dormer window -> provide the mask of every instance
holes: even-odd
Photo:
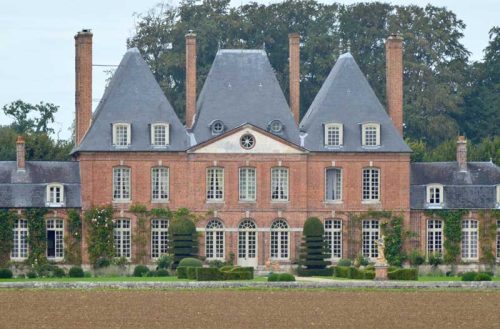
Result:
[[[131,144],[131,125],[127,123],[117,123],[113,124],[113,145],[119,147],[125,147]]]
[[[279,120],[272,120],[269,124],[269,131],[275,134],[277,134],[281,133],[283,129],[283,125],[281,121]]]
[[[342,124],[338,123],[329,123],[324,125],[324,142],[325,146],[342,146],[343,144],[343,128]]]
[[[151,125],[151,144],[156,147],[163,147],[168,145],[169,143],[169,124],[165,123],[157,123]]]
[[[220,120],[216,120],[211,123],[210,128],[213,136],[214,135],[218,135],[224,132],[224,127],[225,129],[223,122]]]
[[[368,147],[380,146],[380,124],[376,123],[367,123],[362,125],[362,145]]]
[[[50,207],[55,207],[64,205],[64,189],[62,184],[56,183],[52,183],[47,186],[46,201],[46,205]]]
[[[439,184],[432,184],[427,186],[427,206],[430,208],[441,208],[443,204],[443,186]]]

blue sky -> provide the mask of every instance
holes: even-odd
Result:
[[[125,40],[133,34],[136,18],[133,13],[143,13],[157,4],[160,0],[70,0],[50,0],[44,1],[27,0],[23,1],[3,1],[0,14],[0,107],[18,99],[31,103],[48,102],[61,106],[54,125],[58,138],[69,138],[71,125],[74,115],[74,34],[83,28],[91,28],[94,34],[94,64],[118,64],[126,49]],[[484,47],[488,44],[488,30],[495,25],[500,25],[500,0],[453,0],[419,1],[394,0],[389,2],[396,4],[414,4],[423,6],[430,2],[434,5],[446,7],[456,13],[467,25],[463,42],[472,55],[472,60],[481,60]],[[94,67],[93,95],[95,107],[103,93],[107,75],[101,67]],[[0,111],[0,124],[6,124],[11,121]],[[236,6],[251,1],[233,0],[232,4]],[[338,0],[337,2],[351,4],[358,1]],[[256,1],[261,3],[278,2],[276,1]],[[179,1],[164,1],[175,4]]]

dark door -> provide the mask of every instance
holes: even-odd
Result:
[[[55,257],[55,231],[51,230],[47,231],[47,257]]]

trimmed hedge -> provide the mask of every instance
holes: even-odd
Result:
[[[399,269],[392,271],[388,272],[388,276],[389,280],[418,280],[418,270],[413,268],[408,268],[410,269]]]
[[[345,278],[349,278],[350,276],[350,267],[346,266],[338,266],[336,267],[335,268],[335,275],[336,277]]]
[[[179,262],[179,266],[188,267],[202,267],[203,265],[203,264],[199,259],[190,257],[188,258],[184,258]]]
[[[290,282],[295,281],[295,276],[289,273],[270,273],[268,277],[268,282]]]
[[[491,281],[492,279],[492,277],[490,273],[484,272],[479,272],[469,271],[471,272],[466,272],[462,274],[461,273],[462,281]]]
[[[69,271],[69,277],[76,278],[80,278],[84,277],[84,272],[82,268],[80,267],[71,267]]]
[[[13,277],[13,274],[11,270],[7,268],[1,268],[0,271],[0,278],[3,279],[9,279]]]
[[[197,267],[199,268],[195,268],[196,272],[196,279],[199,281],[218,281],[223,279],[223,273],[217,268],[209,268]]]
[[[337,266],[348,267],[352,265],[352,263],[350,259],[341,259],[337,262]]]
[[[196,280],[197,278],[196,269],[199,267],[187,267],[187,278],[192,280]]]
[[[133,275],[135,277],[145,277],[149,273],[149,269],[147,266],[143,265],[139,265],[134,268]]]
[[[298,275],[301,276],[333,276],[334,272],[334,268],[332,267],[327,267],[329,268],[322,269],[318,269],[304,270],[303,268],[299,268],[297,271]]]
[[[187,267],[182,266],[178,266],[180,267],[177,267],[176,272],[177,278],[182,279],[187,279]]]
[[[221,272],[224,280],[252,280],[253,278],[253,272],[241,271],[230,271],[228,272]]]
[[[335,267],[335,277],[346,278],[364,280],[371,280],[375,278],[375,274],[374,270],[370,268],[363,270],[359,269],[355,267],[354,267],[339,266]]]

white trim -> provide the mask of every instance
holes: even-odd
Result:
[[[254,202],[256,201],[257,187],[257,171],[255,167],[251,167],[245,166],[247,167],[239,167],[238,170],[238,184],[239,202]],[[253,198],[248,198],[248,197],[244,199],[242,197],[242,184],[241,186],[242,179],[241,174],[243,169],[244,170],[246,171],[246,185],[245,194],[248,196],[250,188],[248,176],[248,170],[252,170],[254,174],[253,177]]]
[[[132,221],[128,218],[118,218],[114,219],[114,223],[113,232],[114,239],[115,257],[124,257],[130,260],[132,253]]]
[[[169,186],[170,182],[170,174],[169,167],[161,166],[156,166],[151,168],[151,203],[164,203],[169,202],[170,196],[170,190]],[[160,197],[154,199],[154,194],[155,180],[159,180],[158,187],[159,187],[158,194]],[[161,174],[162,170],[165,174],[166,185],[165,189],[162,189],[162,176]],[[158,172],[158,177],[155,177],[154,172],[156,169]],[[166,193],[167,197],[162,199],[161,195]]]
[[[225,181],[224,180],[224,167],[219,167],[213,166],[215,167],[208,167],[206,170],[206,192],[205,196],[207,202],[223,202],[224,200],[225,189],[224,188]],[[215,185],[219,185],[219,189],[221,193],[221,197],[217,197],[217,186]],[[217,182],[219,172],[221,175],[221,182]],[[209,172],[213,171],[212,176],[211,178]],[[211,179],[213,179],[213,184],[211,184]],[[209,197],[210,192],[213,194]]]
[[[324,220],[324,239],[328,247],[329,244],[329,252],[331,257],[329,259],[333,261],[336,261],[342,258],[343,252],[343,223],[341,219],[337,218],[329,218]],[[339,256],[333,256],[334,245],[334,241],[337,237],[333,236],[337,233],[339,235],[338,238],[340,239],[339,252]],[[340,227],[335,227],[334,223],[336,224],[340,223]],[[329,221],[331,225],[327,225]],[[331,226],[328,229],[327,226]]]
[[[290,188],[289,183],[290,179],[289,178],[289,168],[280,166],[271,168],[271,190],[270,188],[271,196],[271,202],[288,202],[290,198],[289,197],[289,192]],[[277,183],[278,191],[277,198],[273,198],[273,179],[277,178],[276,185]],[[286,172],[286,180],[281,176]],[[273,175],[277,175],[277,177],[273,177]],[[283,193],[283,197],[279,195]]]
[[[380,146],[380,124],[378,123],[366,123],[362,124],[362,146],[367,147],[375,147]],[[373,143],[367,144],[367,142],[366,133],[368,128],[375,128],[375,129],[376,136],[375,141],[376,144],[371,144]]]
[[[474,219],[464,219],[461,223],[461,231],[462,235],[461,242],[461,259],[466,262],[469,261],[479,261],[479,221]]]
[[[131,143],[131,124],[129,123],[113,123],[112,126],[112,145],[118,148],[124,148],[128,147]],[[126,144],[118,144],[118,134],[117,132],[118,128],[121,128],[124,127],[127,129],[125,131],[127,135],[126,136]]]
[[[13,230],[13,245],[11,249],[10,256],[11,261],[22,261],[26,260],[29,256],[29,232],[28,223],[27,219],[20,218],[15,220]],[[21,247],[26,247],[25,250],[25,256],[19,256],[24,249]],[[13,253],[16,249],[18,256],[13,256]],[[17,238],[17,247],[16,244],[16,236]],[[21,233],[25,232],[25,234]]]
[[[444,220],[430,218],[426,222],[426,256],[428,257],[433,254],[437,254],[441,256],[443,255],[444,245]],[[440,244],[436,243],[437,238],[439,238]],[[436,227],[438,223],[440,224],[439,227]],[[432,243],[428,242],[432,239]]]
[[[131,199],[131,171],[130,167],[122,166],[113,167],[112,175],[113,173],[112,200],[114,202],[129,202]],[[117,186],[115,171],[119,170],[120,172],[121,181],[117,183],[120,185]],[[119,196],[115,198],[115,188],[118,188],[119,192]],[[126,172],[128,176],[127,178],[128,182],[124,182],[124,175]],[[123,195],[128,192],[128,197],[123,197]]]
[[[51,183],[47,185],[46,190],[46,206],[49,207],[63,207],[65,204],[64,191],[64,187],[62,184],[58,183]],[[54,190],[51,191],[51,189],[55,189]],[[56,189],[59,189],[58,192]],[[59,194],[58,198],[57,194]]]
[[[439,209],[442,208],[444,201],[444,189],[442,184],[428,184],[426,188],[426,207],[429,208]]]
[[[500,184],[496,186],[496,208],[499,209],[500,209]]]
[[[273,221],[269,230],[270,238],[269,236],[270,260],[290,260],[290,229],[288,224],[286,220],[282,218],[278,218]],[[275,241],[276,247],[276,252],[277,256],[272,256],[273,250],[273,239],[278,239]],[[272,228],[276,225],[284,226],[280,224],[286,225],[286,227],[278,227]],[[284,245],[282,241],[286,237],[286,245]],[[286,256],[282,255],[286,252]],[[285,235],[281,233],[287,233]],[[274,237],[272,236],[274,232]]]
[[[336,167],[326,167],[324,170],[324,199],[325,203],[331,204],[335,204],[342,203],[343,201],[343,172],[342,168]],[[340,174],[340,188],[339,197],[336,199],[328,199],[327,196],[328,195],[327,188],[328,187],[327,174],[328,170],[338,170]]]
[[[362,171],[362,199],[361,197],[362,203],[379,203],[381,199],[381,169],[374,167],[365,167]],[[368,182],[367,186],[368,192],[368,196],[369,197],[365,198],[365,171],[368,171]],[[373,187],[374,183],[374,175],[375,171],[377,174],[377,190],[375,191]],[[377,194],[375,198],[374,196],[375,192]]]
[[[167,123],[153,123],[155,124],[151,124],[151,130],[150,132],[151,138],[150,142],[153,147],[159,147],[157,148],[165,147],[170,144],[170,139],[169,137],[170,133],[169,124]],[[161,127],[165,128],[165,141],[163,144],[155,142],[155,128],[159,128]]]
[[[150,241],[151,259],[155,260],[162,256],[163,254],[167,254],[168,250],[165,250],[165,253],[162,253],[162,249],[168,249],[169,240],[168,229],[170,222],[167,218],[152,218],[151,221],[150,232],[151,230]],[[153,235],[157,234],[156,235],[156,247],[155,245]],[[154,251],[158,253],[158,256],[154,255]],[[154,226],[155,221],[157,227]]]
[[[361,238],[362,243],[361,248],[362,248],[361,252],[363,256],[368,258],[373,261],[378,257],[378,249],[375,241],[380,238],[380,221],[376,219],[367,219],[362,221],[362,240]],[[365,235],[367,236],[368,240],[365,247]],[[374,223],[377,223],[377,227],[373,229]],[[368,223],[367,227],[365,227],[365,223]]]
[[[324,126],[324,143],[325,147],[342,147],[343,145],[343,124],[339,123],[326,123]],[[335,128],[339,129],[338,130],[338,144],[334,144],[330,143],[329,136],[329,130]]]
[[[215,218],[210,220],[207,224],[205,228],[205,256],[207,260],[225,260],[225,234],[224,225],[221,220]],[[209,246],[211,250],[211,256],[208,255]],[[222,250],[220,250],[220,246],[222,246]],[[222,233],[221,235],[217,233]]]
[[[46,220],[46,228],[47,242],[48,240],[48,231],[55,231],[54,242],[55,244],[54,249],[55,257],[49,257],[48,252],[48,242],[46,249],[46,256],[48,260],[59,262],[64,260],[65,251],[64,236],[64,220],[60,218],[50,218]],[[63,253],[58,256],[58,244],[60,244],[59,247]]]

